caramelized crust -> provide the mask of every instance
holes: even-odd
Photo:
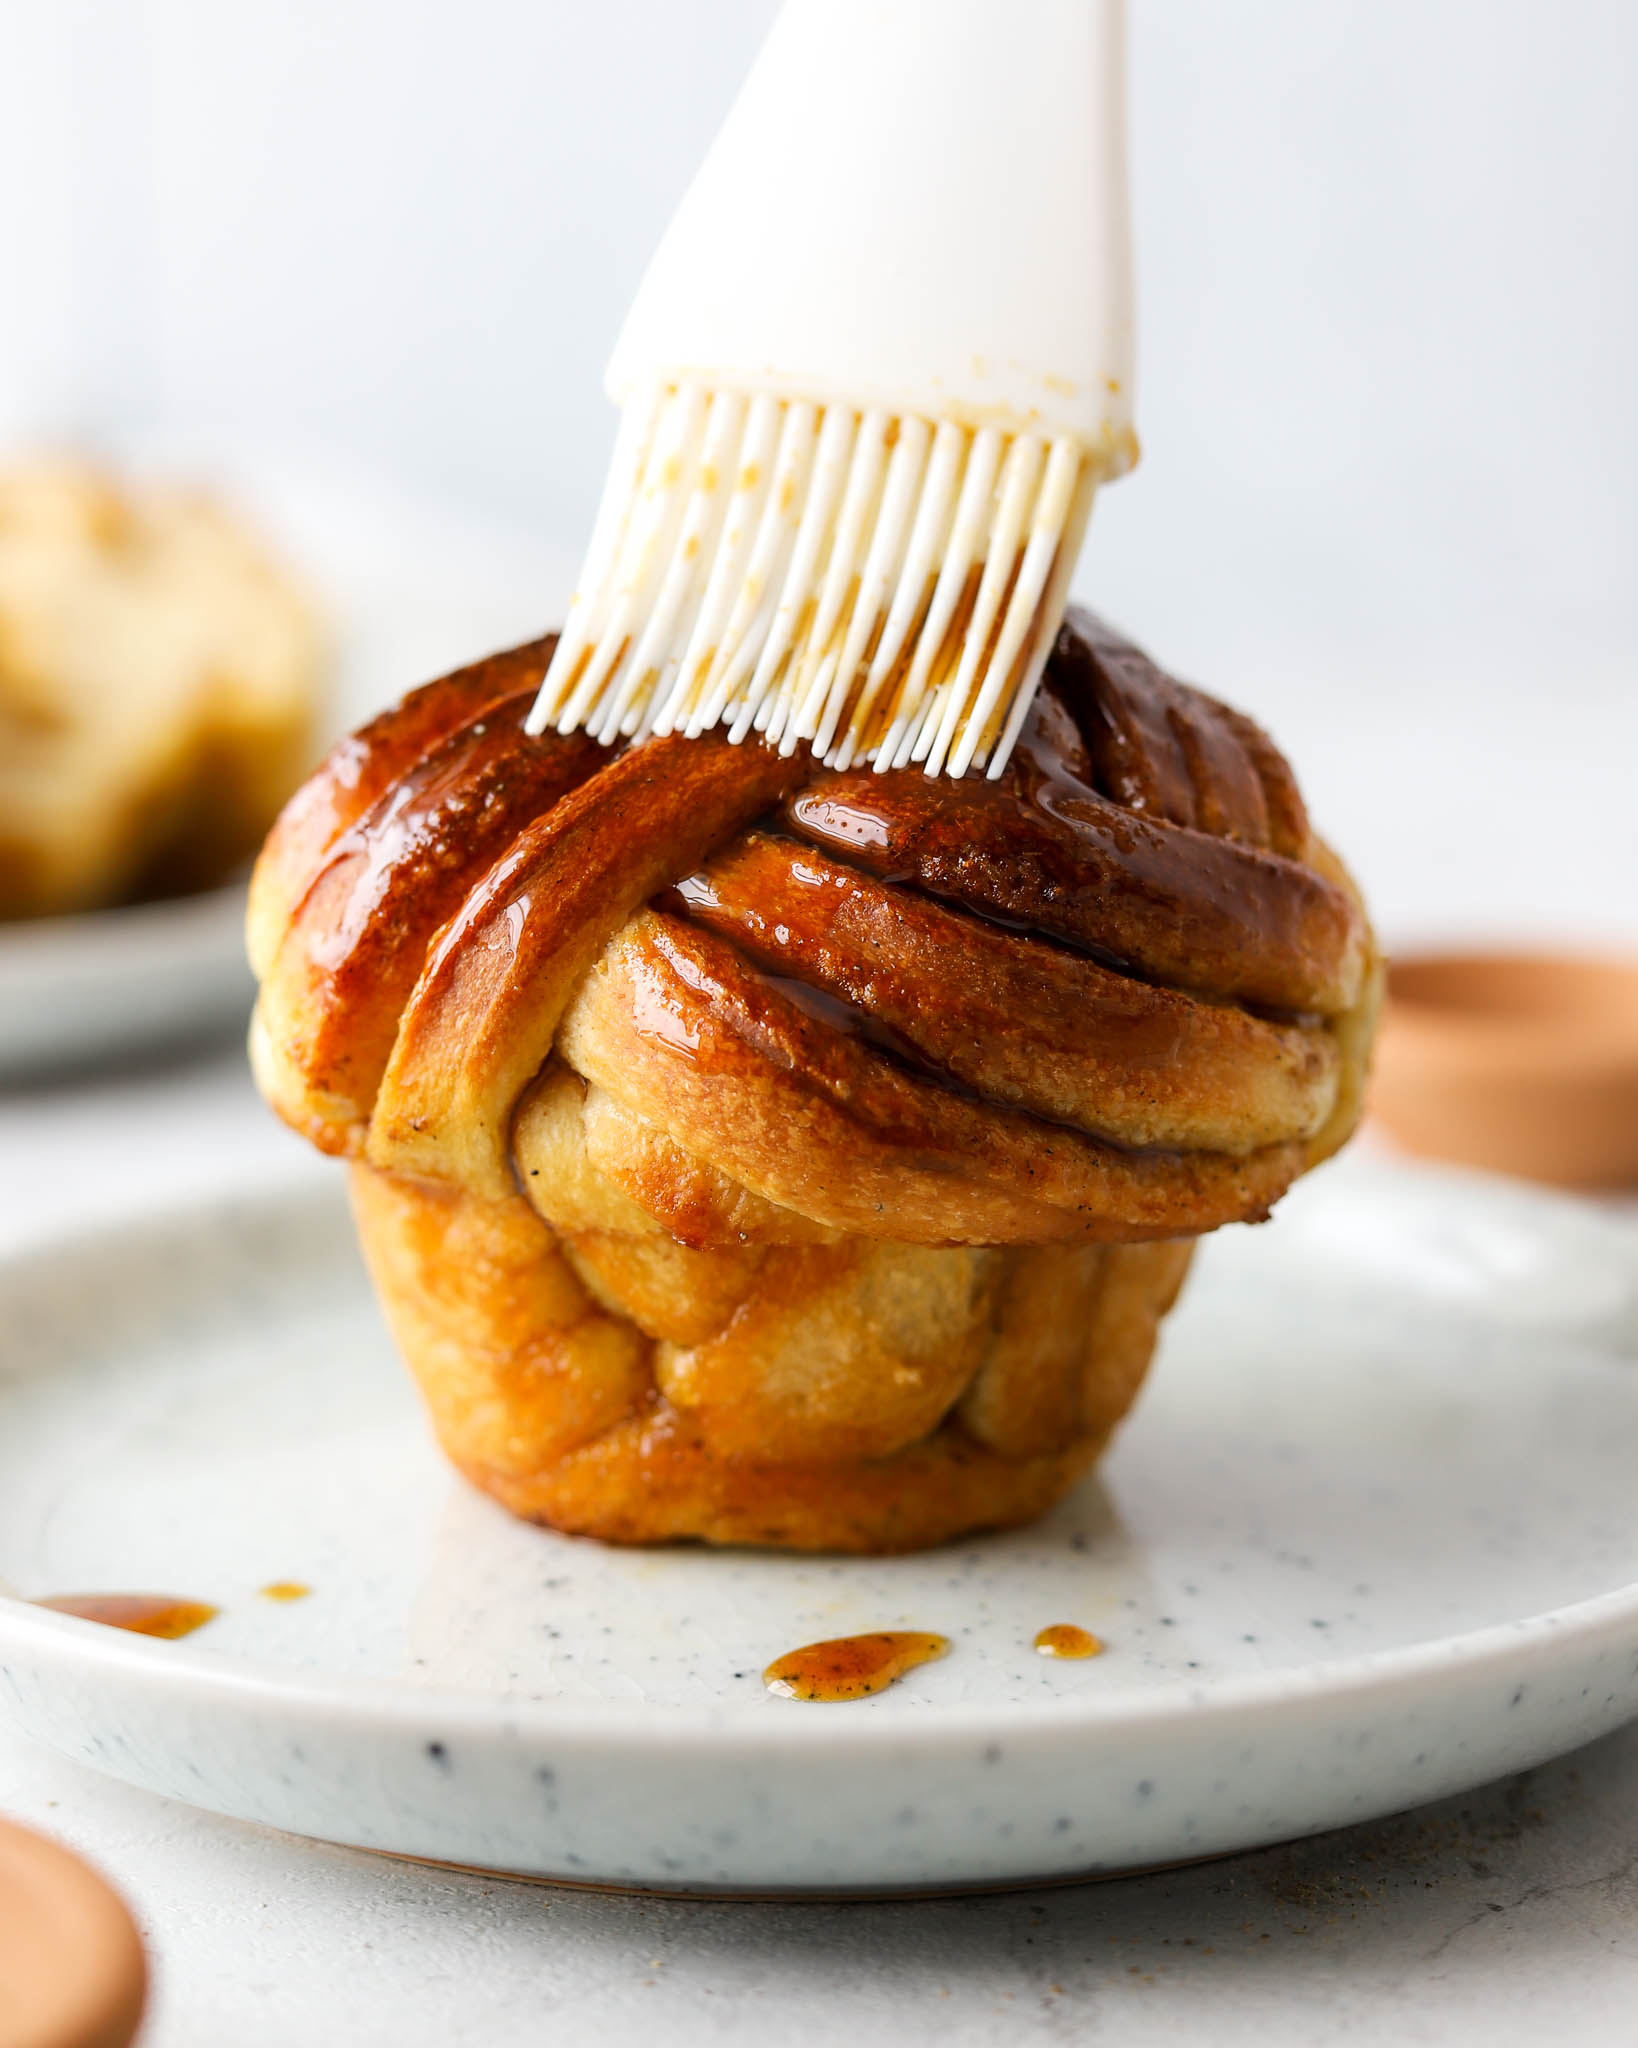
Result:
[[[1080,733],[1090,773],[1081,778],[1127,809],[1300,860],[1307,858],[1310,836],[1306,811],[1289,765],[1252,721],[1211,697],[1176,682],[1093,615],[1079,610],[1060,638],[1056,658],[1060,691]]]
[[[877,775],[868,770],[817,775],[786,809],[794,832],[868,870],[985,915],[1068,942],[1148,979],[1196,992],[1285,1011],[1335,1014],[1357,1001],[1369,959],[1367,929],[1353,899],[1302,861],[1129,810],[1094,789],[1063,698],[1046,691],[1000,782],[970,776],[953,787],[913,770]]]
[[[293,1046],[267,1044],[264,1061],[292,1060],[300,1066],[299,1090],[316,1111],[305,1132],[322,1150],[345,1151],[364,1127],[398,1036],[399,1020],[424,964],[430,942],[467,896],[472,870],[503,855],[527,824],[556,805],[601,765],[607,751],[582,734],[532,739],[519,733],[533,690],[502,699],[431,748],[331,843],[288,922],[287,934],[267,970],[263,1012],[301,1018],[301,1034]]]
[[[568,1065],[671,1134],[678,1145],[772,1202],[842,1231],[924,1244],[1128,1240],[1199,1233],[1229,1221],[1261,1216],[1302,1168],[1302,1146],[1293,1139],[1242,1157],[1210,1151],[1162,1152],[1121,1149],[922,1080],[806,1012],[750,969],[722,942],[650,912],[630,920],[584,980],[558,1040]]]
[[[428,687],[338,749],[274,831],[253,888],[253,940],[262,987],[252,1044],[259,1080],[280,1113],[324,1148],[352,1155],[359,1228],[388,1314],[455,1462],[516,1512],[620,1541],[678,1537],[861,1549],[907,1547],[1037,1514],[1085,1469],[1132,1398],[1198,1233],[1265,1214],[1298,1173],[1344,1141],[1356,1117],[1380,974],[1353,884],[1310,829],[1289,767],[1251,721],[1174,681],[1097,621],[1072,613],[1012,762],[1000,781],[830,771],[714,735],[607,750],[583,736],[524,738],[521,718],[553,644],[541,641]]]
[[[800,771],[764,747],[707,746],[671,737],[618,757],[526,829],[477,885],[437,941],[397,1024],[396,1041],[371,1121],[368,1150],[372,1163],[400,1171],[448,1177],[496,1199],[511,1190],[508,1138],[517,1100],[550,1054],[558,1025],[584,975],[644,901],[776,799]]]
[[[336,839],[449,734],[507,696],[532,695],[544,676],[559,636],[554,634],[493,656],[420,687],[364,727],[337,743],[317,773],[291,798],[270,832],[252,876],[247,919],[247,944],[253,970],[260,979],[267,973],[288,921]]]
[[[836,999],[832,1017],[864,1038],[980,1095],[1129,1147],[1205,1147],[1238,1153],[1319,1127],[1335,1091],[1337,1054],[1329,1035],[1264,1020],[1238,1008],[1134,980],[1083,955],[951,911],[930,898],[879,881],[809,848],[752,832],[677,887],[673,900],[696,925],[721,934],[760,969]],[[960,1003],[927,1003],[958,960],[963,969]]]

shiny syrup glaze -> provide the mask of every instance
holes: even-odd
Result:
[[[585,735],[528,737],[521,729],[534,693],[530,689],[488,707],[483,715],[449,735],[400,779],[333,848],[326,868],[346,870],[347,906],[313,954],[318,963],[333,970],[364,948],[375,973],[401,945],[412,949],[417,970],[429,935],[465,897],[472,873],[492,864],[526,826],[586,780],[609,758],[607,750]]]
[[[678,882],[656,906],[726,936],[778,988],[816,1016],[926,1074],[985,1093],[983,1071],[971,1071],[969,1008],[928,1000],[949,979],[1004,1010],[1010,1026],[1072,1053],[1095,1021],[1101,1044],[1162,1069],[1183,1055],[1189,1001],[1105,965],[1045,935],[998,929],[999,920],[976,918],[862,873],[780,833],[756,830],[716,856],[705,869]]]
[[[944,1085],[926,1089],[850,1035],[821,1022],[810,1006],[800,1006],[740,956],[734,946],[706,930],[679,922],[660,910],[649,912],[642,943],[627,954],[624,969],[636,1033],[727,1080],[772,1060],[814,1092],[844,1103],[871,1143],[907,1147],[921,1170],[970,1175],[976,1115],[968,1091]],[[1168,1187],[1148,1216],[1123,1218],[1118,1236],[1191,1234],[1252,1213],[1244,1180],[1236,1179],[1224,1191],[1187,1184],[1179,1201]],[[1143,1173],[1159,1177],[1178,1156],[1170,1147],[1130,1148]],[[1252,1168],[1274,1177],[1286,1171],[1286,1153],[1269,1147]],[[1118,1229],[1093,1215],[1084,1228],[1112,1238]],[[1065,1125],[1078,1144],[1090,1142],[1080,1127]]]
[[[270,979],[303,1010],[308,1079],[341,1119],[371,1104],[390,1058],[399,1017],[425,962],[429,943],[467,896],[474,874],[494,865],[520,833],[586,781],[609,756],[587,734],[528,736],[522,730],[532,690],[508,696],[445,738],[334,843],[306,891]],[[321,1142],[345,1150],[344,1125]]]
[[[1105,1646],[1101,1640],[1082,1627],[1067,1622],[1045,1626],[1034,1638],[1033,1647],[1041,1656],[1063,1660],[1087,1659],[1101,1654]]]
[[[321,772],[311,777],[289,801],[274,828],[265,856],[281,874],[280,891],[291,890],[293,907],[339,834],[349,829],[430,751],[504,697],[537,687],[556,645],[555,633],[471,665],[425,685],[332,748]]]
[[[944,1657],[950,1648],[949,1639],[936,1633],[895,1631],[869,1633],[817,1642],[789,1652],[769,1665],[762,1676],[770,1692],[800,1701],[833,1703],[866,1697],[882,1691],[915,1667]]]
[[[1171,718],[1125,719],[1120,764],[1100,759],[1082,729],[1114,699],[1105,691],[1091,707],[1077,702],[1076,677],[1090,662],[1088,621],[1078,616],[1060,643],[1011,761],[1000,780],[928,778],[918,770],[821,772],[784,805],[784,828],[894,884],[907,885],[1001,923],[1051,937],[1154,980],[1289,1011],[1346,1007],[1363,958],[1365,930],[1344,892],[1280,847],[1307,829],[1287,769],[1254,725],[1165,677],[1153,687]],[[1173,743],[1179,759],[1165,767],[1163,739]],[[1105,793],[1099,782],[1113,782],[1127,801]]]
[[[329,759],[334,780],[352,793],[355,818],[418,762],[459,728],[509,696],[537,690],[556,647],[558,636],[554,633],[458,669],[409,693],[403,700],[338,744]]]
[[[157,1594],[78,1594],[44,1598],[31,1603],[56,1612],[153,1638],[176,1640],[191,1634],[216,1617],[220,1609],[210,1604]]]
[[[938,1080],[941,1084],[977,1100],[949,1076],[919,1057],[913,1046],[879,1021],[868,1009],[799,978],[757,968],[751,955],[750,984],[792,1004],[799,1012],[843,1038],[863,1041],[910,1071]],[[649,982],[637,984],[634,1021],[639,1034],[694,1065],[700,1062],[700,1036],[698,1026]],[[654,908],[666,914],[686,913],[699,899],[687,893],[701,878],[694,877],[654,898]],[[687,956],[669,949],[666,960],[694,992],[707,995],[706,985]],[[749,953],[751,949],[736,945],[736,951]]]
[[[1078,728],[1088,768],[1078,778],[1132,811],[1300,859],[1309,839],[1305,808],[1288,764],[1257,727],[1231,708],[1175,680],[1091,613],[1076,609],[1055,650],[1054,680]]]

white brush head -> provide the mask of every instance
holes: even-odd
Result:
[[[1132,320],[1125,170],[1123,21],[1120,0],[790,0],[653,260],[612,357],[607,384],[627,412],[580,590],[530,724],[624,734],[715,726],[815,746],[828,760],[1000,772],[1055,633],[1096,485],[1131,465]]]

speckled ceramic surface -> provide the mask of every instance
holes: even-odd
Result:
[[[340,1194],[298,1192],[211,1214],[179,1213],[0,1266],[0,1575],[18,1596],[153,1590],[217,1604],[221,1617],[183,1642],[153,1642],[0,1598],[0,1718],[112,1773],[203,1806],[354,1845],[585,1881],[755,1892],[1005,1883],[1142,1865],[1247,1846],[1426,1800],[1579,1743],[1638,1711],[1638,1233],[1570,1201],[1475,1177],[1348,1161],[1299,1188],[1270,1229],[1227,1232],[1206,1246],[1139,1410],[1100,1475],[1038,1529],[899,1560],[866,1562],[694,1551],[622,1553],[514,1525],[444,1468],[391,1353],[361,1274]],[[944,1631],[954,1650],[870,1701],[821,1707],[769,1696],[759,1674],[777,1654],[818,1637],[891,1627]],[[1053,1622],[1079,1622],[1108,1645],[1090,1662],[1044,1661],[1031,1639]],[[277,1581],[312,1589],[281,1603],[260,1590]]]

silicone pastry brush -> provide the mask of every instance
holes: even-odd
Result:
[[[924,763],[929,774],[1003,768],[1057,631],[1096,488],[1136,459],[1130,412],[1132,329],[1124,144],[1124,24],[1121,0],[789,0],[650,265],[613,354],[606,385],[623,412],[609,478],[567,624],[529,721],[530,730],[586,728],[601,738],[725,727],[735,741],[757,731],[789,752],[806,740],[832,765]]]

